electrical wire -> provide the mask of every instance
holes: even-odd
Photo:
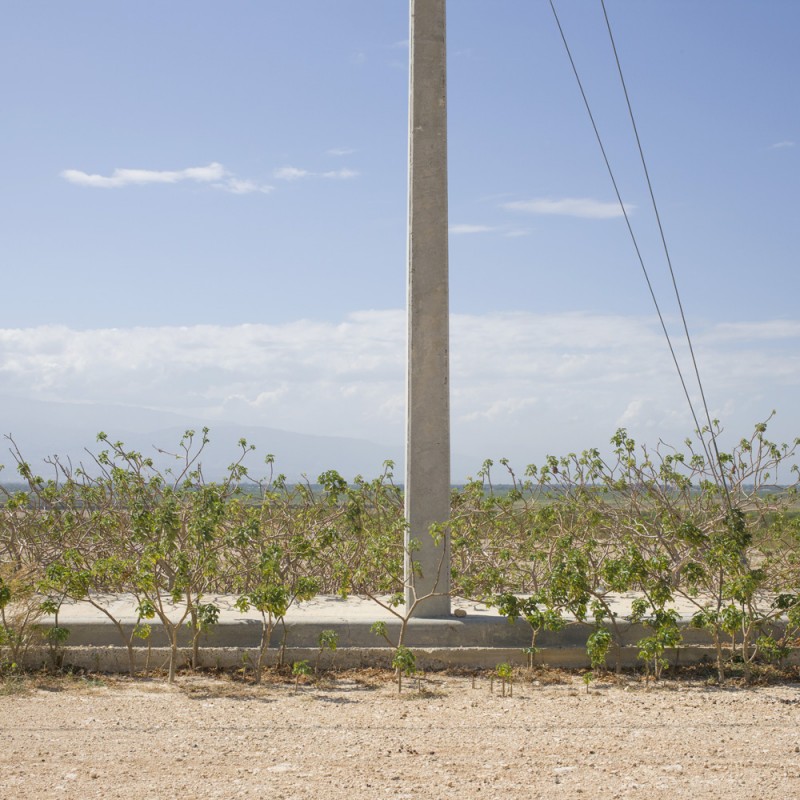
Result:
[[[730,506],[730,496],[721,461],[714,430],[699,369],[674,271],[673,266],[652,184],[627,87],[604,0],[600,0],[607,29],[627,107],[651,201],[672,283],[698,387],[717,464],[719,465],[721,482]],[[698,426],[698,434],[702,436]]]
[[[644,157],[627,92],[625,94],[639,149],[652,201],[656,210],[659,229],[667,256],[674,289],[676,293],[698,383],[716,456],[712,459],[681,368],[635,234],[596,122],[553,0],[548,0],[593,129],[626,224],[627,229],[650,294],[688,405],[708,463],[718,485],[722,484],[729,507],[730,501],[727,484],[725,480],[713,430],[686,321],[664,235]],[[622,78],[621,66],[617,57],[618,72]],[[606,14],[607,27],[611,33]],[[616,57],[616,46],[614,52]]]

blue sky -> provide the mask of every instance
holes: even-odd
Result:
[[[0,317],[0,394],[41,400],[134,405],[168,410],[213,423],[222,420],[395,443],[402,439],[406,215],[408,3],[403,0],[121,3],[5,2],[0,13],[2,187],[0,191],[0,259],[4,300]],[[453,449],[480,457],[506,455],[523,464],[549,453],[604,444],[619,424],[646,441],[679,441],[693,429],[630,242],[546,0],[452,0],[448,3]],[[792,1],[608,2],[610,16],[712,410],[737,439],[775,407],[778,439],[800,434],[797,221],[800,217],[800,104],[798,100],[800,5]],[[556,3],[672,331],[680,328],[598,1]]]

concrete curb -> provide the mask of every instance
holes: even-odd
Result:
[[[461,647],[457,648],[414,648],[418,670],[467,669],[492,669],[502,662],[525,668],[528,658],[519,648],[497,647]],[[76,668],[92,672],[129,673],[128,653],[124,647],[107,646],[103,647],[66,647],[63,651],[62,669]],[[330,669],[332,662],[336,669],[346,669],[372,667],[391,669],[392,651],[389,647],[349,648],[338,650],[333,663],[330,652],[325,652],[319,662],[320,670]],[[252,669],[257,662],[259,648],[237,647],[204,647],[199,651],[201,669]],[[536,665],[570,669],[587,669],[590,665],[585,651],[576,647],[551,647],[542,649],[536,656]],[[672,668],[714,661],[714,649],[709,647],[691,646],[666,650],[665,657]],[[170,648],[136,648],[135,659],[137,673],[166,672],[170,655]],[[21,666],[28,669],[48,669],[53,666],[49,648],[39,646],[28,649]],[[284,663],[290,665],[297,661],[308,661],[312,667],[316,664],[319,648],[290,647],[284,651]],[[621,666],[626,669],[641,667],[637,647],[625,647],[620,652]],[[190,666],[191,648],[179,648],[178,669]],[[800,649],[794,649],[785,661],[785,665],[800,665]],[[269,652],[265,665],[274,666],[278,658],[278,650]],[[613,669],[613,654],[609,659],[609,668]]]
[[[319,597],[290,609],[285,624],[274,629],[267,664],[275,664],[280,647],[285,646],[284,663],[306,660],[315,665],[319,654],[319,634],[325,630],[335,630],[339,637],[335,661],[337,667],[391,666],[392,649],[370,630],[375,621],[384,622],[390,640],[397,643],[401,626],[399,619],[366,598]],[[453,599],[455,612],[467,614],[440,619],[416,619],[409,621],[403,643],[414,650],[420,669],[462,668],[466,669],[491,668],[502,662],[523,666],[528,662],[523,649],[531,645],[531,629],[523,620],[512,623],[484,605]],[[62,649],[63,663],[84,669],[108,672],[128,672],[128,652],[118,629],[108,616],[88,602],[64,603],[59,614],[59,625],[70,631]],[[258,612],[242,613],[234,608],[235,597],[204,597],[204,602],[215,602],[220,608],[220,621],[199,639],[199,656],[203,667],[232,669],[256,663],[263,623]],[[536,663],[555,667],[588,668],[586,642],[594,627],[573,621],[559,631],[542,631],[537,637]],[[671,665],[685,665],[716,659],[709,632],[690,627],[687,609],[679,608],[683,645],[664,654]],[[619,654],[622,667],[640,666],[637,642],[651,632],[646,626],[623,622],[631,597],[619,597],[615,602],[622,643]],[[152,632],[149,642],[135,638],[132,643],[138,671],[144,669],[149,654],[149,667],[155,670],[168,662],[170,647],[162,624],[151,619]],[[135,600],[127,595],[107,595],[94,598],[120,622],[124,636],[130,638],[137,621]],[[22,665],[32,668],[52,664],[51,650],[44,646],[30,647]],[[186,624],[179,630],[180,665],[190,662],[191,634]],[[319,662],[323,668],[331,663],[331,651],[324,651]],[[796,649],[786,663],[800,663],[800,650]],[[43,633],[53,624],[49,616],[40,621]],[[607,660],[613,667],[618,653],[613,646]],[[777,623],[773,629],[779,636],[783,626]],[[179,617],[180,608],[170,611]]]

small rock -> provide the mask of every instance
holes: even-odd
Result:
[[[577,768],[574,766],[565,766],[563,767],[556,767],[553,769],[553,773],[558,776],[567,774],[575,770]]]
[[[273,773],[279,773],[292,771],[296,769],[294,765],[287,763],[282,763],[266,768],[267,771]]]
[[[467,616],[467,612],[465,609],[461,608],[456,608],[453,613],[455,617],[462,618],[466,617]]]

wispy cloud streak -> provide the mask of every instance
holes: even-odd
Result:
[[[603,202],[588,198],[565,198],[559,199],[543,198],[521,201],[514,201],[503,204],[504,208],[508,210],[540,215],[557,215],[593,219],[609,219],[623,216],[623,211],[619,204],[614,202]],[[625,211],[631,212],[636,206],[625,204]]]
[[[286,181],[295,181],[308,178],[320,178],[340,180],[346,180],[354,178],[358,176],[360,172],[347,168],[343,168],[336,170],[317,172],[309,171],[309,170],[292,166],[285,166],[275,170],[272,176],[276,179]]]
[[[449,232],[454,235],[475,234],[486,233],[495,231],[496,227],[478,224],[454,224],[449,226]]]
[[[119,168],[114,170],[110,176],[105,176],[98,174],[90,174],[79,170],[69,169],[62,171],[61,176],[69,182],[77,185],[98,188],[118,188],[131,185],[162,184],[174,184],[182,181],[209,182],[220,181],[229,174],[222,164],[215,162],[203,167],[192,167],[181,170],[156,170]]]
[[[238,178],[220,163],[214,162],[206,166],[188,168],[180,170],[161,170],[117,168],[110,175],[92,174],[77,169],[68,169],[61,172],[61,177],[68,182],[80,186],[105,189],[112,189],[135,186],[175,184],[187,181],[210,185],[214,188],[236,194],[269,193],[273,187],[253,180]]]

